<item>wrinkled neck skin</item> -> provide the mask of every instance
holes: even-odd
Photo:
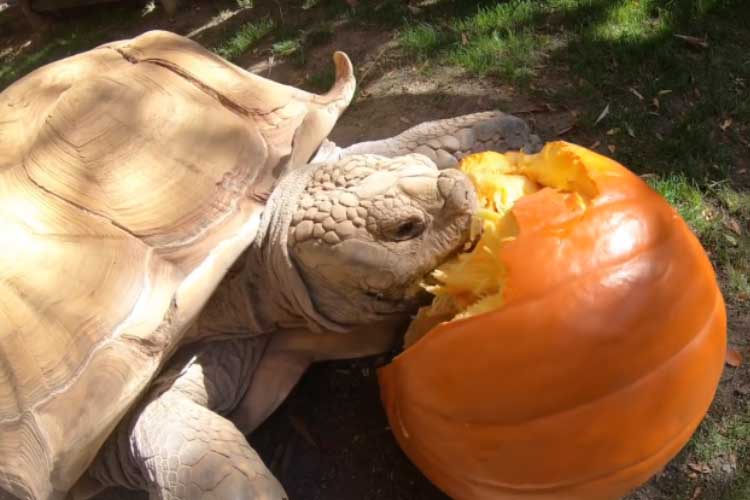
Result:
[[[291,172],[282,179],[271,195],[264,210],[256,237],[246,254],[245,267],[241,281],[244,286],[251,313],[250,326],[255,332],[264,333],[280,329],[301,328],[316,331],[348,331],[348,327],[336,323],[321,315],[315,308],[306,285],[289,253],[288,230],[302,193],[319,165],[309,164]]]

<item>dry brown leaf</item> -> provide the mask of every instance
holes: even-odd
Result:
[[[508,111],[511,114],[524,114],[544,112],[549,110],[546,105],[533,105],[525,107],[519,108]]]
[[[674,37],[682,40],[687,43],[690,47],[700,49],[705,49],[709,47],[709,44],[706,39],[696,37],[687,35],[675,34]]]
[[[731,118],[728,118],[723,121],[723,122],[720,126],[720,127],[722,131],[726,131],[732,125],[733,121]]]
[[[464,46],[468,45],[469,42],[467,34],[462,32],[461,35],[461,44]]]
[[[638,98],[639,100],[644,101],[644,96],[638,92],[635,88],[631,87],[628,90]]]
[[[589,149],[595,149],[602,143],[598,140],[589,146]]]
[[[293,429],[298,432],[303,439],[314,448],[319,448],[318,444],[312,435],[305,421],[298,417],[293,415],[289,415],[288,418],[291,424]]]
[[[614,154],[616,150],[616,146],[614,145],[607,145],[608,150],[612,153]]]
[[[724,221],[725,226],[732,231],[738,235],[742,235],[742,230],[740,225],[738,221],[735,219],[730,217]]]
[[[660,103],[658,98],[656,97],[655,96],[652,100],[652,103],[654,107],[658,110],[660,107]]]
[[[741,354],[737,350],[728,347],[726,351],[725,361],[727,365],[731,366],[736,368],[741,366],[743,360]]]
[[[697,487],[696,487],[693,493],[690,498],[690,500],[699,500],[697,499],[701,496],[703,489],[703,488],[699,486]]]
[[[575,126],[575,124],[572,124],[572,125],[565,127],[557,132],[557,136],[561,136],[571,131]]]
[[[596,120],[594,124],[594,126],[595,126],[609,114],[610,110],[610,106],[608,103]]]
[[[708,464],[700,462],[688,462],[687,467],[691,470],[697,473],[706,474],[711,472],[712,470]]]

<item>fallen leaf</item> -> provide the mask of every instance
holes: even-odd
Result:
[[[566,127],[565,127],[557,132],[557,135],[560,136],[565,134],[571,131],[575,126],[574,124]]]
[[[289,415],[288,418],[294,430],[298,432],[308,444],[315,448],[320,448],[316,441],[313,437],[309,430],[307,424],[303,420],[298,417],[293,415]]]
[[[614,135],[618,133],[619,132],[619,128],[611,128],[613,129],[609,129],[606,133],[606,135]]]
[[[524,114],[542,112],[549,110],[545,105],[531,105],[531,106],[515,109],[508,111],[509,113],[514,114]]]
[[[693,493],[690,498],[690,500],[697,500],[700,496],[703,490],[703,488],[699,486],[697,487],[696,487]]]
[[[635,138],[636,137],[634,131],[632,127],[628,125],[626,125],[626,129],[628,134],[629,135],[633,138]]]
[[[658,98],[654,97],[652,100],[652,103],[655,108],[658,109],[660,108],[660,103]]]
[[[461,44],[464,46],[468,45],[469,41],[467,36],[466,33],[461,32]]]
[[[589,146],[589,149],[595,149],[602,143],[598,140]]]
[[[731,217],[724,221],[725,226],[732,231],[738,235],[742,235],[742,230],[740,225],[738,221],[735,219]]]
[[[594,126],[595,126],[609,114],[610,110],[610,106],[608,103],[596,120],[594,124]]]
[[[670,89],[663,89],[658,92],[658,95],[661,96],[666,95],[672,93],[672,90]]]
[[[644,99],[643,95],[638,92],[635,88],[630,87],[628,90],[638,98],[639,100],[644,101]]]
[[[687,465],[689,469],[693,471],[698,473],[705,474],[710,473],[712,470],[710,466],[706,463],[692,462],[688,462]]]
[[[607,145],[607,147],[610,152],[611,153],[615,153],[616,149],[616,146],[614,145]]]
[[[732,348],[728,347],[726,351],[725,360],[726,364],[736,368],[742,365],[742,355],[736,350]]]
[[[400,116],[400,121],[405,124],[411,124],[411,121],[407,118],[403,116],[401,118]]]
[[[728,118],[724,120],[724,121],[720,126],[721,130],[724,131],[725,131],[732,125],[733,121],[731,118]]]
[[[687,43],[690,47],[700,49],[705,49],[709,47],[709,44],[706,39],[696,37],[687,35],[675,34],[674,37],[679,39]]]

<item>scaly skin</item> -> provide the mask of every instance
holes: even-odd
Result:
[[[148,491],[151,499],[241,499],[278,500],[286,498],[283,488],[268,470],[237,427],[223,416],[236,406],[250,384],[255,366],[266,348],[268,337],[208,342],[186,347],[174,360],[169,368],[158,380],[147,397],[136,409],[129,420],[120,424],[89,473],[104,485],[115,485]]]
[[[359,154],[376,154],[388,157],[393,157],[413,153],[423,154],[432,160],[441,169],[455,166],[461,158],[469,154],[490,150],[503,152],[510,150],[524,150],[528,152],[537,152],[541,147],[541,141],[537,136],[532,134],[527,124],[520,118],[497,111],[487,111],[446,119],[421,123],[391,138],[375,141],[362,142],[345,148],[339,147],[327,140],[320,149],[314,161],[324,161]]]

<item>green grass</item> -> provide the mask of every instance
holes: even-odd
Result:
[[[723,277],[722,286],[729,300],[745,302],[750,301],[750,237],[747,233],[750,228],[750,193],[733,189],[725,182],[702,187],[694,180],[681,173],[648,178],[649,184],[669,201],[688,224],[710,254],[715,265]]]
[[[707,198],[706,194],[700,190],[696,182],[682,174],[675,174],[656,178],[652,177],[648,178],[648,183],[666,199],[678,212],[698,237],[705,240],[713,237],[715,212]]]
[[[527,0],[499,4],[490,8],[481,8],[473,15],[438,26],[424,22],[408,25],[399,32],[399,42],[407,54],[426,60],[430,58],[446,61],[464,68],[469,72],[478,76],[494,75],[516,82],[528,82],[535,74],[548,41],[546,36],[524,28],[525,23],[542,12],[544,5]]]
[[[287,39],[272,44],[272,53],[277,56],[286,57],[290,56],[298,52],[301,48],[301,44],[299,40],[295,39]]]
[[[475,41],[452,51],[449,60],[480,76],[493,75],[499,76],[515,83],[527,83],[536,75],[538,63],[542,55],[545,40],[526,31],[518,32],[509,30],[502,34],[496,32],[479,38]]]
[[[750,450],[750,408],[746,408],[747,411],[725,416],[718,421],[710,419],[705,420],[691,441],[691,451],[694,458],[702,463],[709,463],[717,458],[731,454],[737,454],[739,459]]]
[[[702,498],[714,500],[748,500],[750,492],[750,403],[744,403],[736,412],[718,417],[710,416],[703,421],[686,448],[688,462],[705,464],[712,468],[712,474],[716,474],[724,479],[708,485]],[[735,469],[722,470],[722,466],[733,463],[737,465]],[[690,488],[690,493],[684,498],[693,500],[691,496],[694,488]]]
[[[274,28],[274,22],[269,19],[264,19],[257,22],[249,22],[243,25],[219,46],[214,49],[217,54],[227,59],[232,60],[244,53],[257,42],[271,32]]]

